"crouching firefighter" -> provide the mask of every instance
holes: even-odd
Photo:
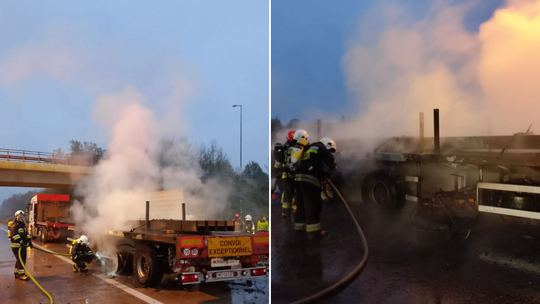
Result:
[[[89,246],[89,240],[87,236],[83,235],[78,239],[73,241],[72,245],[69,252],[72,257],[72,261],[74,262],[73,267],[73,272],[87,272],[87,266],[95,257],[91,250]]]
[[[28,232],[25,225],[24,220],[24,213],[21,209],[15,212],[15,218],[14,222],[10,225],[8,235],[10,238],[12,251],[16,259],[15,267],[14,272],[15,278],[25,281],[29,280],[29,278],[26,274],[21,262],[26,264],[27,247],[33,248],[31,236]],[[19,249],[21,250],[20,254],[21,258],[19,260]]]
[[[317,142],[306,146],[302,159],[299,165],[298,171],[295,177],[296,199],[297,208],[294,229],[300,231],[307,231],[308,239],[315,239],[325,235],[326,231],[321,231],[321,222],[320,220],[322,208],[321,188],[323,179],[329,176],[332,171],[336,169],[336,164],[333,154],[336,150],[336,143],[331,139],[326,137]]]

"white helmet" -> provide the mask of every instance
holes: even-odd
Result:
[[[252,219],[251,215],[246,215],[245,220],[247,221],[251,221]]]
[[[331,152],[336,152],[337,148],[336,144],[331,138],[325,137],[321,139],[320,142],[324,144],[327,149]]]
[[[293,140],[297,140],[301,138],[308,139],[309,135],[307,131],[302,129],[299,129],[294,133]]]
[[[89,244],[89,240],[87,236],[83,235],[82,234],[78,240],[79,243],[87,245]]]
[[[19,221],[23,221],[24,219],[25,213],[21,210],[17,210],[19,211],[16,211],[14,215],[15,219],[15,220]]]

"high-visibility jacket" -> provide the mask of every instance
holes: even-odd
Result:
[[[309,183],[320,188],[321,186],[321,182],[325,176],[328,176],[330,172],[336,168],[335,158],[331,152],[327,149],[325,145],[319,142],[316,142],[306,147],[298,171],[295,176],[295,182],[304,182]]]
[[[246,221],[244,225],[244,232],[250,234],[255,234],[255,227],[252,221]]]
[[[24,223],[25,222],[16,221],[10,226],[8,235],[10,236],[11,246],[13,248],[17,248],[21,247],[21,244],[25,244],[29,242],[31,242],[31,236],[28,232]]]
[[[78,240],[74,240],[70,248],[69,252],[72,256],[72,260],[76,260],[78,256],[93,255],[93,253],[88,245],[84,244],[78,242]]]
[[[269,231],[269,223],[268,221],[262,222],[263,221],[258,221],[257,226],[257,231]]]

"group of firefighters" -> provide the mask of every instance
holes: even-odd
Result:
[[[287,140],[284,144],[277,143],[274,147],[275,167],[278,178],[281,177],[282,207],[282,218],[288,221],[291,217],[292,211],[295,207],[294,230],[307,232],[307,237],[312,240],[326,235],[326,231],[321,229],[321,219],[322,204],[321,191],[326,179],[329,179],[331,172],[337,169],[334,154],[337,148],[335,142],[326,136],[317,142],[308,143],[308,132],[302,129],[288,131]],[[273,192],[276,187],[271,187]]]
[[[14,272],[15,278],[25,281],[29,280],[22,263],[26,264],[27,247],[33,248],[32,238],[27,229],[24,219],[25,213],[21,210],[17,210],[14,215],[14,221],[8,222],[8,237],[11,243],[11,248],[16,260]],[[87,266],[95,257],[90,248],[88,238],[84,234],[80,238],[73,241],[69,251],[73,263],[73,272],[87,272]],[[19,249],[20,251],[20,260],[19,257]]]
[[[260,221],[257,222],[256,231],[255,229],[255,225],[252,220],[252,216],[248,214],[248,215],[245,216],[245,220],[243,223],[240,217],[240,213],[236,213],[235,216],[234,223],[235,221],[235,232],[241,232],[250,234],[254,234],[257,232],[269,232],[269,224],[265,217],[263,216]]]

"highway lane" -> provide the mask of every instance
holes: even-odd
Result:
[[[187,290],[177,285],[172,277],[165,277],[157,288],[136,288],[132,285],[130,277],[122,276],[110,277],[94,263],[89,267],[90,271],[85,274],[72,272],[71,263],[68,259],[47,254],[31,248],[28,255],[27,264],[28,269],[40,284],[53,296],[55,303],[155,303],[178,303],[180,298],[182,303],[268,303],[269,278],[261,278],[253,280],[253,284],[249,286],[245,281],[219,282],[194,286],[191,290]],[[0,238],[0,303],[12,304],[37,303],[48,303],[48,298],[30,281],[25,282],[14,279],[13,272],[15,260],[10,248],[6,227],[2,226],[0,231],[4,236]],[[50,243],[42,244],[34,239],[34,244],[56,252],[66,253],[68,249],[65,244],[57,243]]]
[[[349,203],[366,235],[370,251],[367,267],[353,282],[343,289],[320,301],[320,303],[397,303],[401,304],[416,303],[434,304],[439,303],[540,303],[540,261],[538,254],[540,247],[540,231],[535,223],[505,222],[498,216],[482,214],[477,220],[469,239],[461,243],[434,239],[431,234],[413,228],[410,221],[415,206],[410,204],[397,214],[384,214],[374,211],[372,207],[352,198]],[[362,257],[363,248],[345,209],[339,200],[323,206],[322,226],[330,232],[324,239],[316,242],[307,241],[305,235],[295,233],[290,224],[277,220],[272,221],[272,261],[271,265],[272,281],[272,303],[288,303],[311,295],[335,283],[355,267]],[[281,210],[279,200],[275,198],[272,202],[272,219],[279,219]]]

